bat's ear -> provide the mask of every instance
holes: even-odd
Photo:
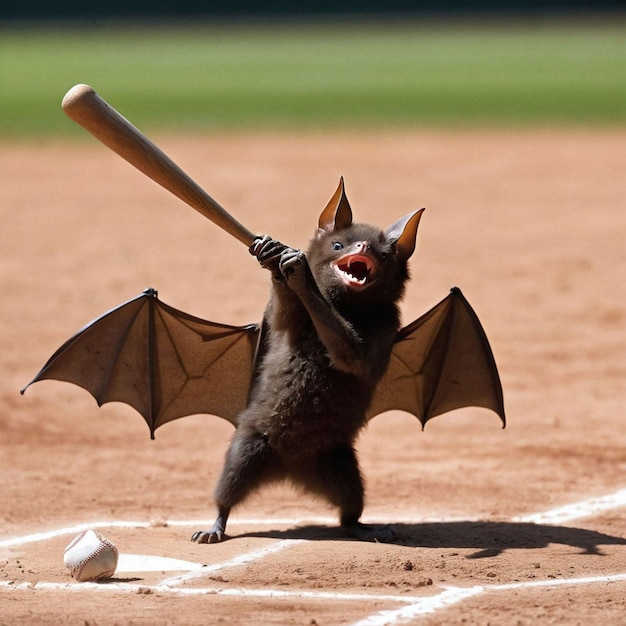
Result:
[[[413,253],[416,245],[416,239],[418,227],[424,208],[403,217],[389,227],[385,232],[386,237],[388,241],[396,242],[399,258],[404,261],[408,260]]]
[[[352,212],[349,203],[345,194],[343,177],[341,177],[338,188],[321,214],[318,223],[319,228],[318,235],[324,232],[332,232],[349,227],[352,223]]]

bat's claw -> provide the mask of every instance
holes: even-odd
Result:
[[[304,286],[305,282],[306,255],[301,251],[291,248],[287,248],[282,252],[280,259],[279,268],[282,274],[287,280],[290,287],[295,290],[299,287]]]
[[[256,237],[249,249],[249,251],[252,255],[257,257],[259,261],[264,267],[270,264],[273,260],[279,258],[282,251],[288,247],[267,235]]]
[[[268,235],[260,235],[255,237],[252,243],[249,248],[249,252],[254,256],[258,256],[260,249],[267,241],[271,239]]]
[[[207,531],[198,531],[193,534],[191,538],[191,541],[201,544],[207,544],[218,543],[224,541],[229,537],[222,531],[212,529]]]
[[[267,235],[256,237],[249,249],[250,253],[257,258],[262,267],[271,271],[274,279],[278,282],[283,282],[283,277],[279,267],[281,256],[285,250],[291,249]]]
[[[216,520],[210,529],[206,531],[202,530],[196,532],[191,536],[191,541],[202,544],[213,543],[218,543],[223,541],[228,538],[225,532],[226,522],[227,516],[220,515]]]

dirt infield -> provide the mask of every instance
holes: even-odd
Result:
[[[621,623],[626,609],[626,300],[626,130],[562,130],[525,131],[259,134],[156,138],[158,143],[212,195],[252,231],[266,232],[298,248],[304,246],[342,173],[356,219],[384,226],[412,209],[426,206],[403,313],[408,323],[459,285],[481,318],[500,368],[509,423],[503,431],[495,414],[470,409],[436,418],[423,433],[414,417],[398,413],[377,417],[359,439],[360,456],[368,487],[365,521],[396,524],[402,538],[396,545],[368,544],[342,539],[327,506],[287,487],[265,490],[232,514],[229,542],[212,546],[191,544],[189,535],[212,520],[211,492],[233,427],[208,415],[184,418],[160,428],[153,443],[143,420],[125,405],[109,404],[100,409],[84,390],[61,383],[44,381],[18,394],[56,347],[88,321],[152,285],[165,302],[203,318],[237,324],[259,320],[268,290],[267,277],[239,244],[88,137],[78,144],[38,142],[0,144],[0,210],[2,214],[0,362],[0,624],[202,624],[219,623],[300,624],[565,624]],[[73,583],[62,563],[63,548],[83,527],[99,527],[123,554],[116,577],[108,584]]]

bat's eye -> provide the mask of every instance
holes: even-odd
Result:
[[[381,260],[386,261],[389,257],[389,253],[383,252],[385,253],[381,253]]]
[[[333,246],[333,250],[337,251],[343,249],[343,244],[339,242],[334,242],[332,248]]]

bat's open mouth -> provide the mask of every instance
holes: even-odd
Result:
[[[334,262],[333,266],[336,272],[347,286],[353,288],[360,288],[366,286],[374,277],[374,264],[372,259],[365,255],[355,254],[353,255],[347,255]]]

